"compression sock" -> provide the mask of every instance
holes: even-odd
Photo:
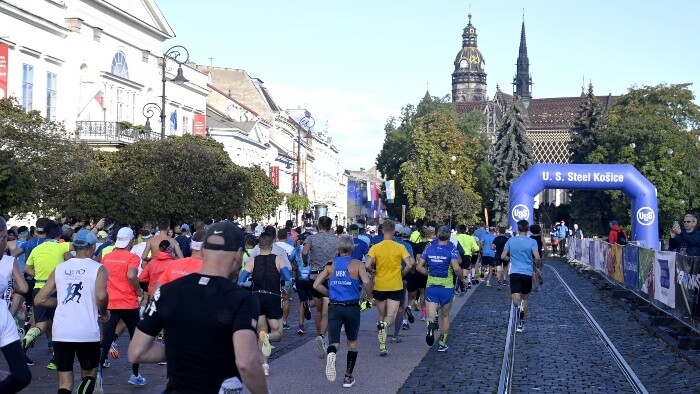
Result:
[[[439,343],[439,344],[444,345],[446,343],[448,335],[447,333],[443,333],[442,335],[441,333],[441,337]]]
[[[132,365],[132,374],[135,376],[139,376],[139,364],[137,363],[133,364]]]
[[[93,377],[88,376],[83,378],[78,388],[77,394],[92,394],[95,388],[96,382],[95,378]]]
[[[476,268],[471,268],[471,274],[470,272],[471,278],[471,279],[475,279],[476,277]]]
[[[337,353],[337,349],[336,346],[332,345],[329,345],[327,349],[327,353]]]
[[[347,353],[347,365],[346,376],[352,376],[352,375],[357,358],[358,354],[358,351],[350,351],[350,349]]]

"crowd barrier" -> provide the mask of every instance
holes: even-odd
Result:
[[[600,239],[579,239],[569,238],[568,243],[568,257],[587,265],[592,269],[615,281],[625,288],[630,290],[646,300],[692,326],[696,331],[700,330],[700,257],[692,257],[669,251],[657,251],[640,247],[632,244],[624,245],[610,244]]]

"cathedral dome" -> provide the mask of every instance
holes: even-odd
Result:
[[[454,64],[455,66],[455,71],[474,72],[483,72],[485,62],[481,53],[476,47],[463,47],[456,56]]]

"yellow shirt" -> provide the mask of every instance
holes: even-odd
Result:
[[[46,241],[33,249],[25,265],[34,266],[35,274],[34,276],[36,281],[34,288],[38,289],[42,288],[57,265],[64,261],[64,254],[69,252],[71,243],[67,242],[61,243],[50,241]]]
[[[474,254],[479,251],[480,247],[475,237],[471,235],[467,234],[458,234],[454,236],[458,241],[466,253],[470,255]]]
[[[376,264],[376,272],[374,280],[374,290],[379,291],[395,291],[403,289],[402,270],[402,262],[404,258],[409,257],[409,253],[403,245],[391,240],[384,240],[370,248],[368,255],[374,259]]]
[[[103,257],[108,253],[114,250],[115,248],[115,246],[113,245],[112,245],[105,247],[101,252],[101,257]],[[150,256],[150,251],[149,253],[149,258]]]
[[[419,243],[421,240],[420,230],[414,230],[411,234],[409,240],[409,242],[414,243]]]

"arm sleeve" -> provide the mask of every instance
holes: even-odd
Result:
[[[280,272],[282,279],[288,282],[292,280],[292,277],[290,268],[286,266],[284,266],[280,271]]]
[[[232,327],[232,333],[241,330],[249,330],[256,331],[256,323],[259,316],[259,311],[260,311],[258,299],[254,294],[250,293],[242,300],[234,300],[228,305],[239,305],[238,311],[235,315]]]

